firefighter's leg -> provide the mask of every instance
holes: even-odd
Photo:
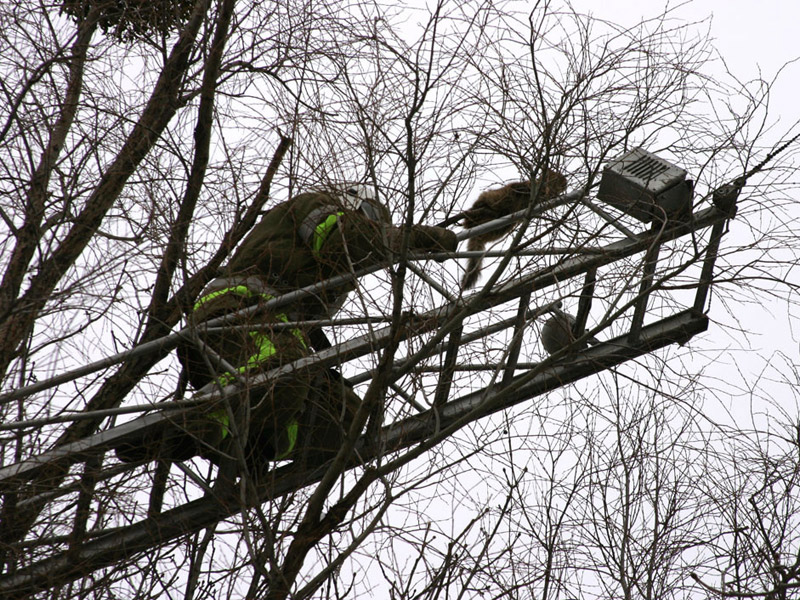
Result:
[[[299,443],[303,459],[309,466],[317,465],[331,459],[337,454],[345,439],[353,418],[361,402],[349,383],[336,371],[331,369],[316,377],[301,424]]]
[[[119,460],[126,463],[130,463],[153,460],[160,457],[164,432],[164,427],[149,427],[149,428],[119,443],[114,449],[116,455]]]
[[[307,371],[300,371],[284,377],[275,382],[267,391],[251,399],[251,407],[248,431],[247,458],[250,467],[261,473],[270,466],[271,461],[292,458],[296,452],[301,428],[302,415],[307,406],[307,401],[311,387],[310,377]]]
[[[166,431],[164,438],[164,449],[161,457],[176,461],[182,461],[199,455],[217,462],[217,453],[221,443],[230,431],[229,412],[224,401],[220,400],[211,404],[195,408],[185,412],[180,419],[176,419],[171,428]],[[233,399],[228,399],[228,403],[236,406],[237,400],[235,396]]]

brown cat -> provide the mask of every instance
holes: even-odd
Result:
[[[530,180],[508,184],[500,188],[487,190],[481,193],[471,208],[465,212],[461,225],[468,229],[526,208],[532,200]],[[547,200],[557,197],[566,191],[567,185],[566,178],[559,172],[547,169],[540,180],[544,185],[535,192],[535,201]],[[469,239],[468,249],[472,251],[485,249],[487,244],[500,239],[517,227],[515,222],[504,227]],[[467,268],[462,280],[462,286],[466,289],[473,287],[479,278],[483,257],[473,257],[468,260]]]

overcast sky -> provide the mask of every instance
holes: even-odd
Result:
[[[676,8],[676,15],[690,21],[710,18],[710,33],[715,46],[733,74],[745,81],[758,77],[772,80],[783,65],[800,57],[800,27],[800,0],[693,0],[685,2],[668,2],[648,0],[574,0],[570,3],[581,12],[589,12],[598,17],[626,25],[632,25],[644,18],[659,14],[668,5]],[[773,98],[774,116],[780,116],[787,127],[800,117],[800,62],[785,67],[775,86]],[[716,68],[723,70],[721,63]]]

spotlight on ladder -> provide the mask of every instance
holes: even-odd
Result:
[[[603,171],[597,198],[647,224],[654,219],[662,220],[665,214],[670,219],[677,218],[690,213],[693,194],[693,182],[686,179],[687,171],[641,148],[636,148],[622,156],[609,162]]]

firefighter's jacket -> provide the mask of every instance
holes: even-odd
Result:
[[[385,223],[369,218],[360,211],[343,209],[336,195],[321,192],[302,193],[269,210],[242,243],[227,265],[226,274],[239,276],[256,275],[266,278],[272,286],[283,292],[299,289],[375,263],[386,256],[390,231],[388,210],[383,207]],[[313,299],[306,299],[290,309],[290,313],[306,318],[330,317],[336,312],[347,293],[356,287],[351,283],[322,291]]]
[[[240,392],[234,396],[233,410],[237,414],[237,426],[247,426],[247,446],[262,458],[281,458],[293,451],[298,435],[298,420],[306,407],[314,375],[307,370],[300,370],[255,388],[251,384],[252,377],[291,362],[308,354],[307,339],[298,328],[277,328],[277,324],[286,323],[288,319],[284,312],[263,310],[246,316],[230,317],[226,324],[209,327],[207,322],[218,317],[229,316],[242,309],[258,306],[275,297],[276,292],[257,277],[250,277],[218,278],[209,283],[195,304],[190,320],[195,343],[179,345],[178,356],[193,387],[198,390],[210,390],[212,386],[238,385]],[[195,423],[188,425],[187,430],[198,434],[209,447],[217,449],[230,434],[230,413],[221,403],[204,407]]]
[[[204,352],[195,344],[181,346],[178,353],[193,386],[198,390],[206,385],[225,385],[298,359],[309,352],[305,332],[292,328],[275,329],[276,322],[332,317],[355,284],[351,283],[320,290],[292,306],[269,312],[262,311],[225,326],[209,329],[205,324],[208,320],[259,304],[275,296],[327,280],[337,275],[353,272],[386,258],[391,239],[398,240],[397,229],[391,227],[389,211],[381,205],[371,204],[370,215],[360,209],[346,208],[338,195],[322,192],[300,194],[268,211],[245,239],[229,261],[221,277],[211,282],[195,305],[191,319],[198,337],[212,352]],[[262,454],[266,458],[287,456],[295,446],[299,434],[303,451],[329,452],[338,447],[346,427],[359,405],[359,400],[343,379],[333,371],[315,372],[302,368],[265,389],[261,388],[251,395],[248,446],[267,449]],[[210,408],[206,415],[218,420],[220,426],[209,437],[226,435],[226,421],[217,409]],[[438,248],[436,240],[421,234],[417,247],[428,249]],[[232,370],[213,362],[216,355],[230,365]],[[453,250],[456,236],[451,233]]]

